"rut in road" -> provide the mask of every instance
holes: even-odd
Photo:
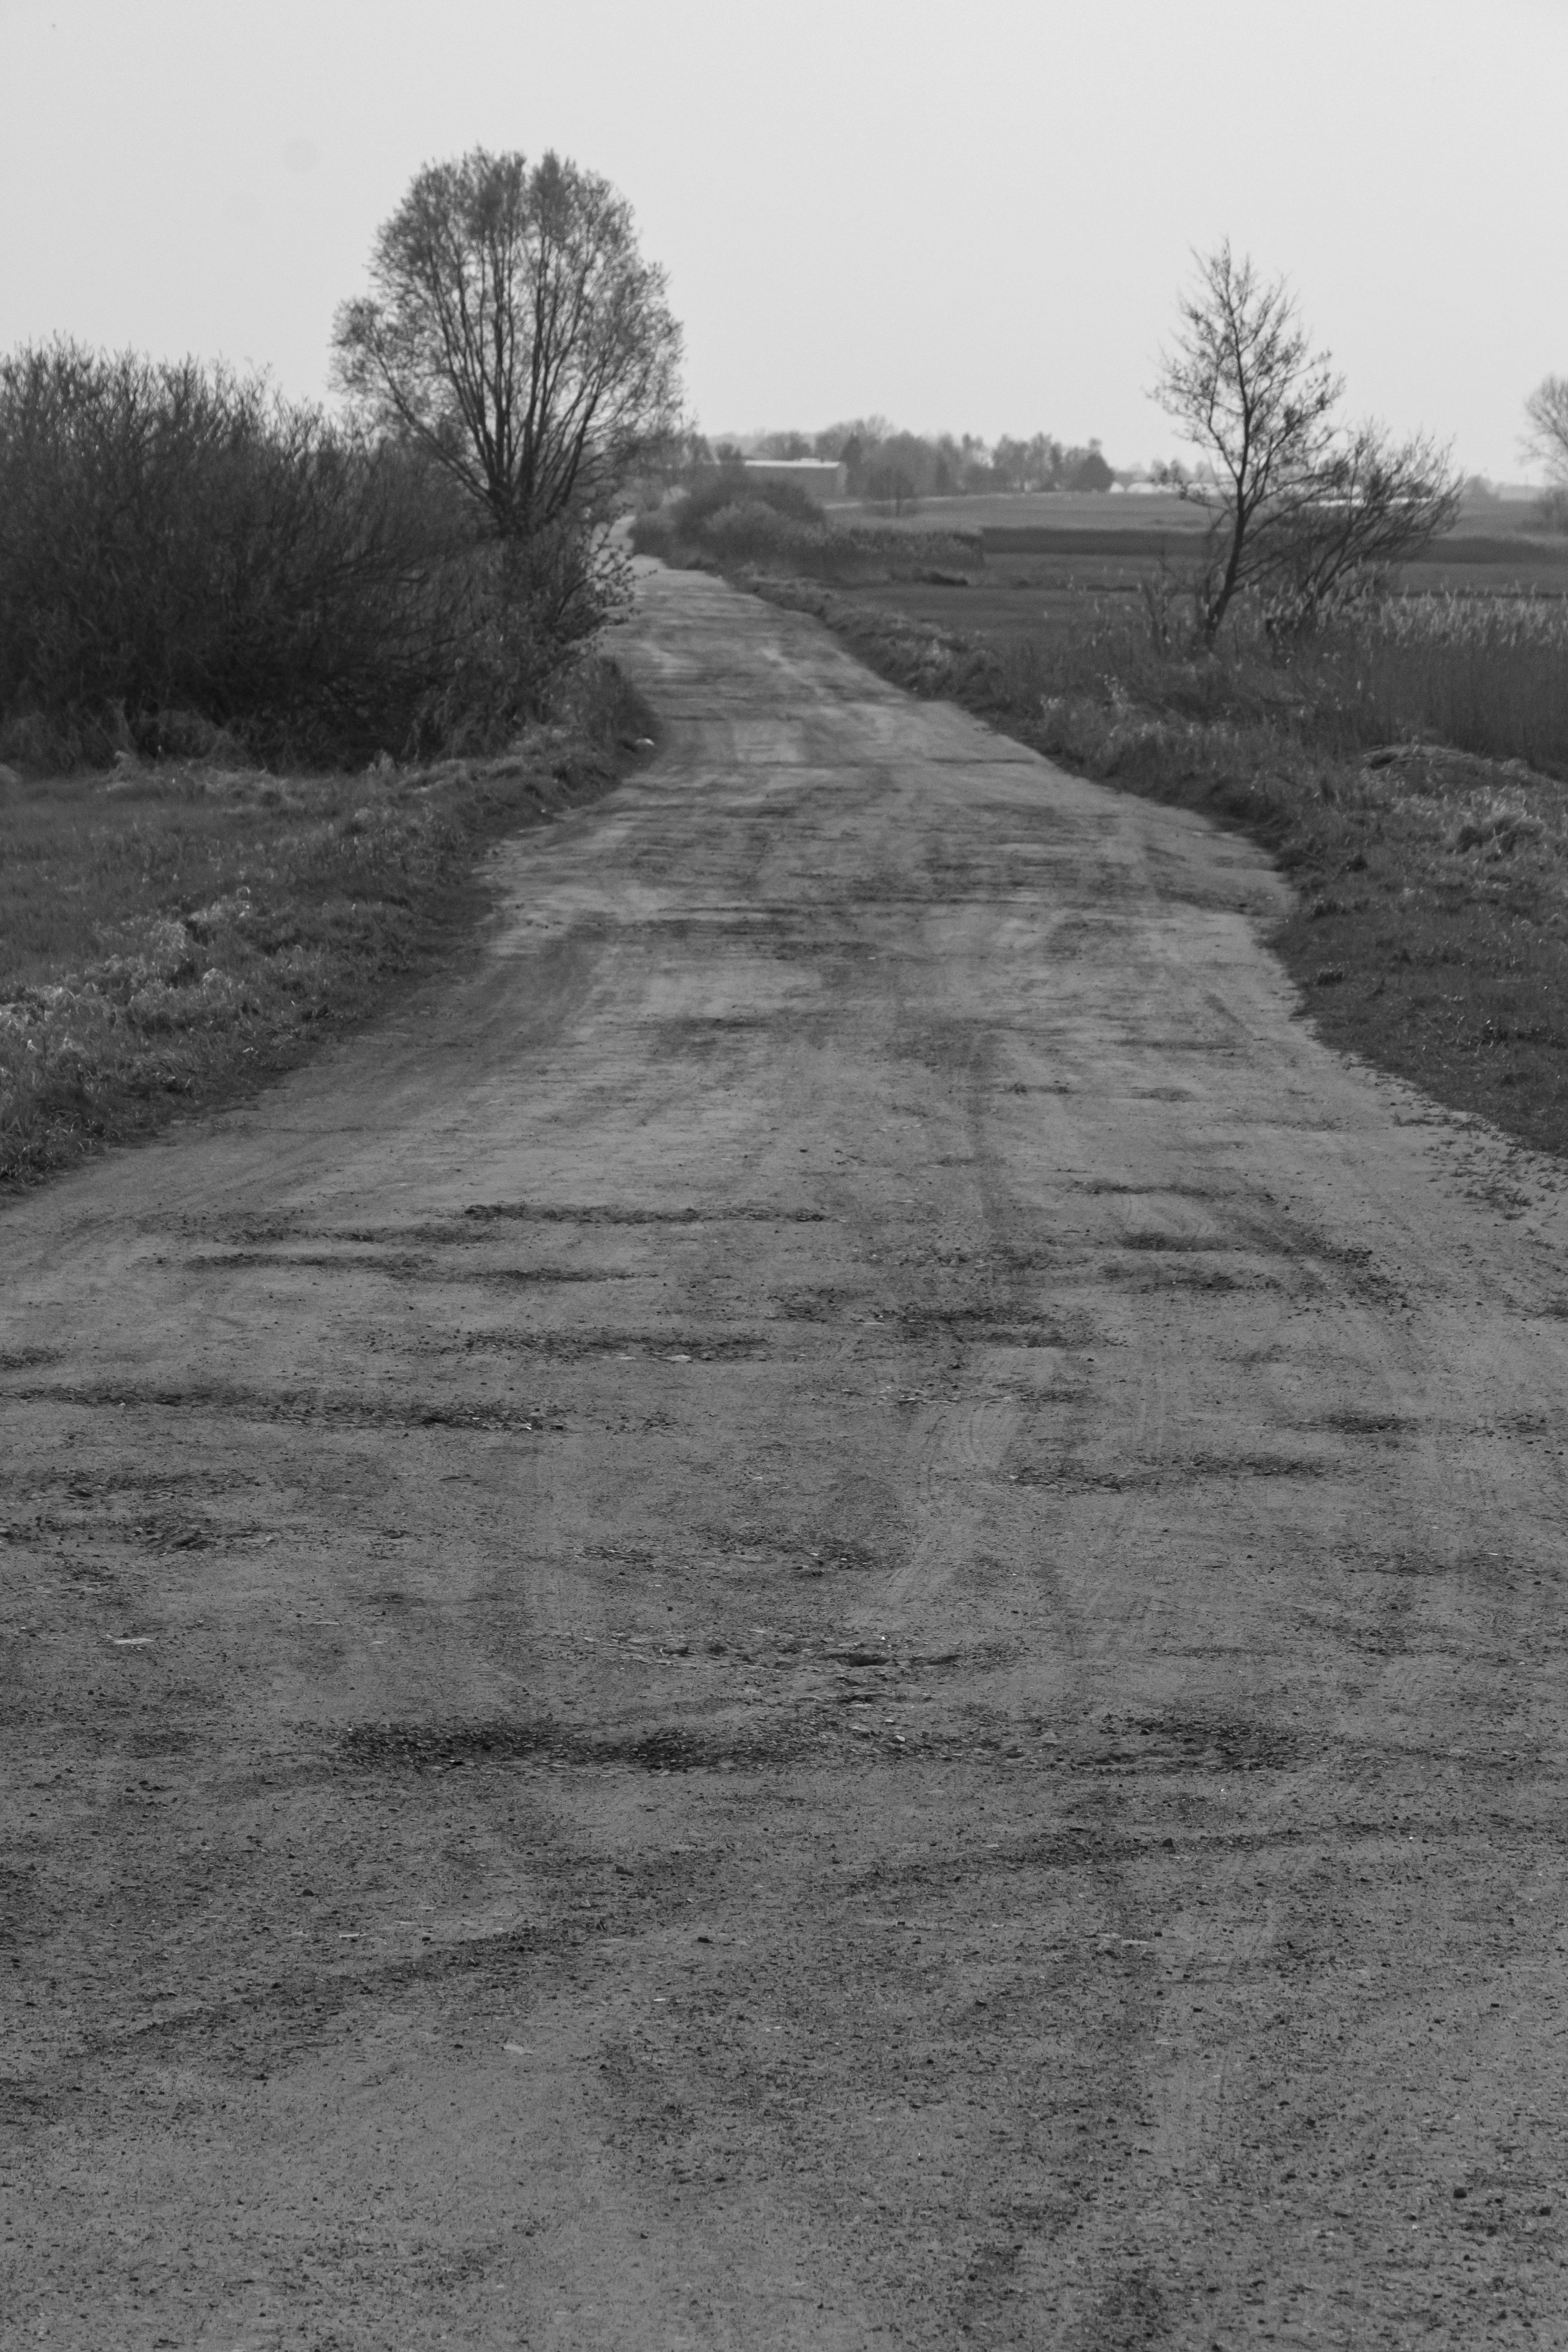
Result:
[[[0,1495],[10,1621],[8,1870],[10,2315],[56,2346],[926,2347],[1531,2342],[1563,2335],[1563,1212],[1555,1173],[1322,1050],[1258,937],[1282,888],[1256,853],[1188,818],[1074,781],[950,709],[919,705],[863,673],[815,626],[695,576],[650,572],[623,656],[662,717],[661,756],[607,801],[497,857],[499,911],[480,965],[239,1112],[74,1176],[4,1213]]]

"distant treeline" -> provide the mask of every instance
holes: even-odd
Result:
[[[1041,432],[1026,441],[1004,436],[992,445],[973,435],[927,436],[896,429],[886,418],[873,416],[843,421],[812,436],[790,431],[768,433],[742,445],[693,438],[689,454],[694,466],[719,463],[743,456],[788,459],[818,458],[845,465],[848,495],[896,506],[922,498],[1002,491],[1109,489],[1115,478],[1098,440],[1071,447]]]

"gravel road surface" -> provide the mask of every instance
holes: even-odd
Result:
[[[1563,1529],[1568,1216],[1554,1172],[1325,1051],[1258,938],[1282,889],[1258,854],[1194,820],[1071,779],[967,718],[878,683],[815,626],[696,575],[651,573],[622,652],[662,719],[659,754],[606,801],[501,851],[484,958],[247,1107],[78,1173],[0,1213],[0,1550],[5,1634],[3,2340],[110,2352],[421,2352],[431,2345],[604,2352],[1505,2345],[1568,2343]]]

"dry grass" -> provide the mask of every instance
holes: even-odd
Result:
[[[397,984],[430,967],[470,935],[479,903],[474,861],[483,845],[605,788],[625,764],[647,719],[607,663],[581,671],[576,697],[557,725],[534,727],[503,758],[300,778],[195,762],[121,762],[118,772],[12,787],[4,796],[0,870],[0,1183],[30,1181],[104,1143],[151,1131],[179,1109],[222,1099],[296,1061],[316,1035],[379,1009]]]
[[[1343,645],[1330,644],[1322,672],[1350,713],[1352,740],[1418,737],[1490,759],[1521,760],[1568,781],[1568,598],[1558,594],[1459,594],[1451,591],[1396,600]]]

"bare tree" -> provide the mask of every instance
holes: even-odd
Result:
[[[1555,529],[1568,530],[1568,377],[1548,375],[1525,401],[1525,413],[1531,427],[1524,445],[1529,455],[1545,461],[1552,482],[1541,502],[1542,517]]]
[[[1382,426],[1370,422],[1340,436],[1320,462],[1309,484],[1258,520],[1248,566],[1252,584],[1263,597],[1269,628],[1287,632],[1311,626],[1349,598],[1377,591],[1392,566],[1410,560],[1456,522],[1463,487],[1451,467],[1448,449],[1422,434],[1396,443]]]
[[[1548,375],[1524,403],[1531,430],[1526,442],[1531,453],[1545,461],[1553,477],[1568,484],[1568,377]]]
[[[475,150],[458,161],[425,167],[374,242],[368,296],[342,306],[333,326],[337,379],[376,425],[421,447],[479,504],[497,535],[523,540],[572,520],[601,520],[629,476],[678,426],[680,332],[667,306],[665,273],[640,257],[630,209],[605,180],[550,153],[531,169],[522,155]]]
[[[1212,644],[1235,596],[1248,581],[1250,544],[1260,520],[1299,501],[1328,451],[1332,435],[1332,412],[1343,388],[1326,354],[1313,352],[1284,280],[1264,283],[1249,258],[1235,259],[1227,239],[1214,255],[1199,257],[1197,287],[1180,302],[1181,324],[1173,351],[1164,355],[1153,396],[1206,456],[1218,478],[1215,488],[1188,481],[1182,493],[1209,507],[1215,517],[1211,566],[1201,593],[1200,629],[1205,644]]]
[[[1270,630],[1289,631],[1312,625],[1351,595],[1374,586],[1392,565],[1411,560],[1457,520],[1461,492],[1447,448],[1419,434],[1397,442],[1376,423],[1346,429],[1334,416],[1343,387],[1326,353],[1313,352],[1284,280],[1262,282],[1249,259],[1235,260],[1227,242],[1199,264],[1199,285],[1183,302],[1176,350],[1165,359],[1154,396],[1205,454],[1205,475],[1194,478],[1171,467],[1166,477],[1213,516],[1207,563],[1199,585],[1199,635],[1211,646],[1237,593],[1245,589],[1260,596]]]

